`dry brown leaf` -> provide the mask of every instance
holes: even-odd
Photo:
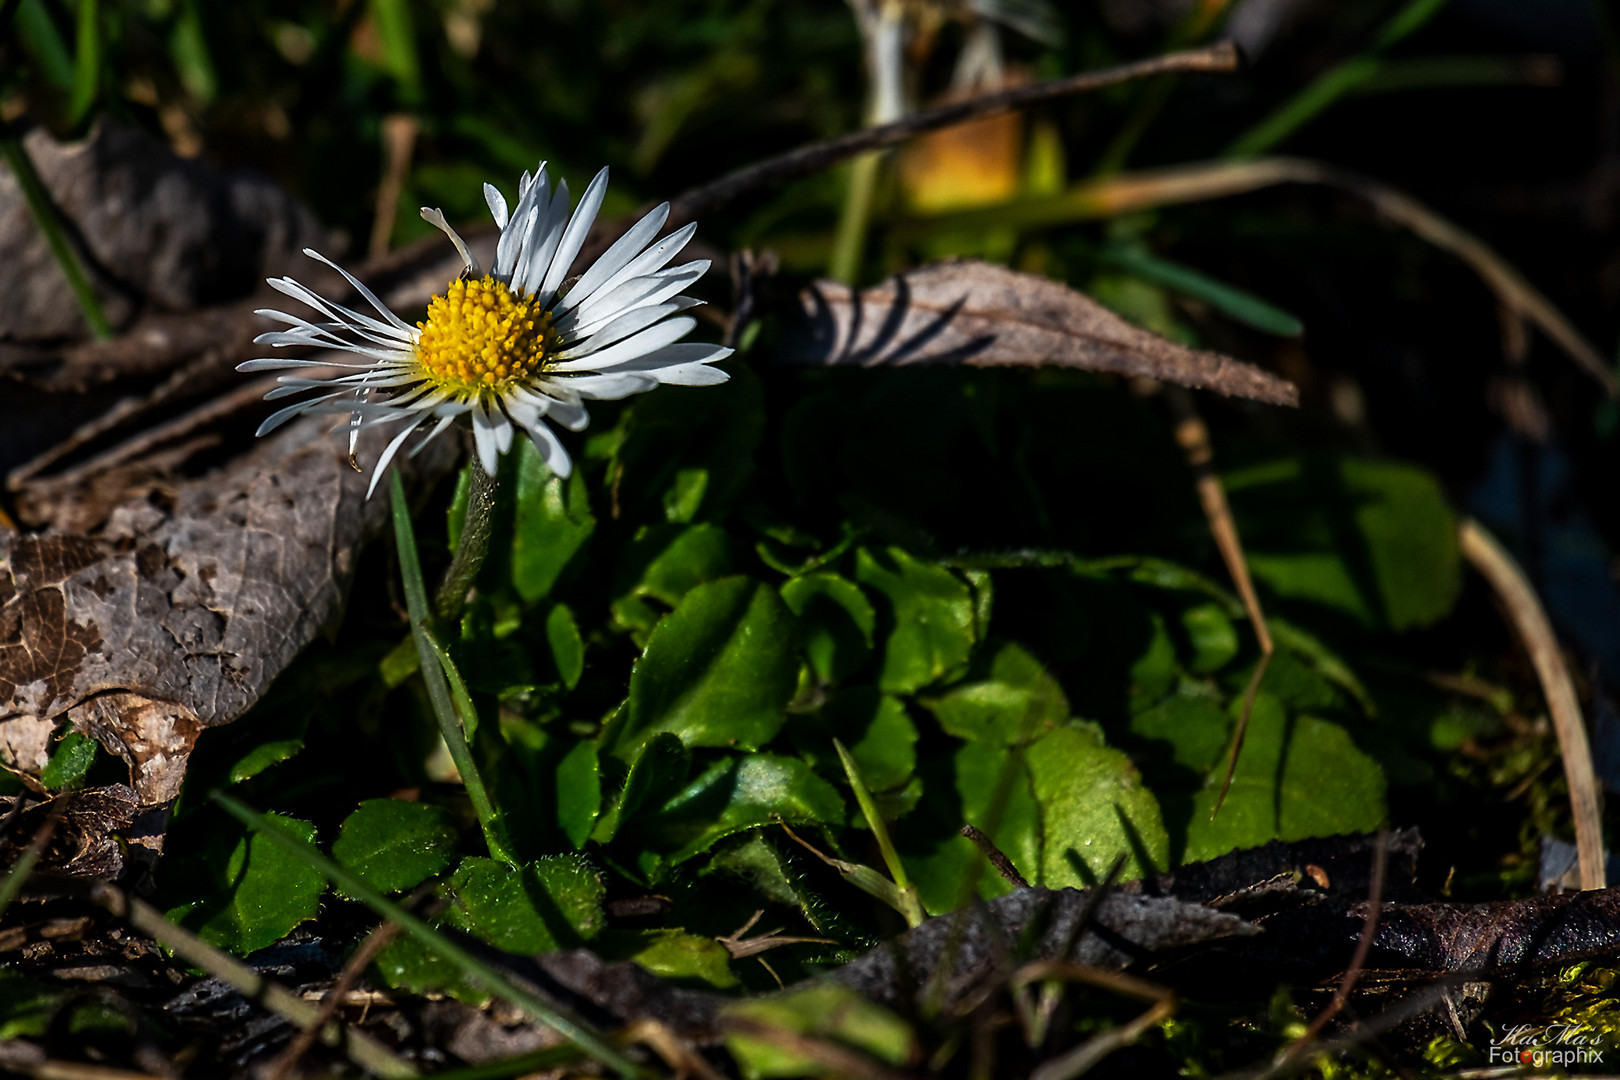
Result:
[[[966,258],[935,264],[896,276],[861,293],[834,282],[819,282],[800,294],[797,317],[789,321],[778,356],[785,363],[868,367],[958,363],[976,366],[1057,366],[1149,378],[1275,404],[1297,405],[1297,390],[1291,383],[1251,365],[1214,353],[1186,348],[1134,326],[1076,290],[1051,280]]]
[[[346,441],[330,435],[331,418],[315,417],[293,426],[213,473],[178,484],[166,498],[132,500],[117,508],[97,536],[0,536],[0,761],[32,774],[44,765],[53,731],[65,720],[126,760],[145,820],[137,822],[138,841],[159,848],[164,814],[179,791],[192,745],[203,729],[232,721],[250,707],[297,652],[340,612],[359,548],[386,522],[387,499],[364,499],[370,477],[349,467]],[[454,440],[436,440],[412,466],[417,476],[441,476],[457,452]],[[374,461],[387,433],[372,433],[362,440],[361,458]]]

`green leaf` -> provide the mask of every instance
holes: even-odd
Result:
[[[1041,881],[1047,888],[1084,887],[1103,879],[1118,856],[1126,856],[1124,879],[1129,880],[1164,870],[1168,865],[1169,840],[1155,796],[1142,785],[1136,768],[1126,755],[1106,745],[1098,732],[1088,727],[1063,727],[1046,735],[1028,749],[1027,760],[1035,795],[1041,806],[1043,822]]]
[[[1399,463],[1311,455],[1276,461],[1225,474],[1224,481],[1243,536],[1252,574],[1280,597],[1327,606],[1372,629],[1400,631],[1432,624],[1450,612],[1462,586],[1455,518],[1437,481],[1427,472]]]
[[[879,684],[886,692],[906,694],[931,684],[962,667],[967,661],[974,643],[975,614],[972,596],[966,585],[947,569],[915,559],[899,547],[878,550],[860,548],[857,554],[857,581],[884,595],[888,602],[889,618],[884,645]]]
[[[627,958],[663,980],[704,989],[725,989],[738,985],[739,980],[730,968],[730,955],[722,944],[713,938],[703,937],[677,930],[664,929],[647,932],[643,937],[645,944]]]
[[[821,771],[836,776],[843,772],[832,743],[835,738],[847,745],[869,787],[877,793],[903,786],[916,770],[917,729],[900,700],[869,686],[858,686],[833,694],[816,713],[793,716],[788,731],[798,751],[813,760]]]
[[[923,795],[918,812],[908,816],[895,831],[897,847],[927,911],[934,915],[956,910],[972,898],[967,888],[971,883],[979,896],[992,897],[1008,892],[1014,887],[989,866],[973,843],[959,834],[962,826],[969,823],[984,832],[1028,879],[1038,879],[1041,854],[1041,813],[1020,753],[994,745],[968,744],[959,746],[953,754],[924,761],[921,770]]]
[[[210,944],[244,956],[279,941],[301,923],[315,917],[327,882],[318,871],[264,834],[250,833],[228,820],[212,830],[175,878],[186,881],[193,898],[169,911],[168,917],[189,927]],[[266,813],[264,822],[314,852],[315,827],[307,821]]]
[[[621,757],[630,757],[652,734],[669,731],[689,747],[728,746],[752,751],[772,739],[785,720],[784,708],[795,690],[798,672],[794,618],[774,590],[746,578],[734,577],[694,587],[654,630],[630,680],[628,719],[614,750]]]
[[[235,784],[243,782],[271,767],[294,756],[304,748],[305,740],[301,737],[262,742],[254,746],[231,767],[228,774],[228,783]]]
[[[371,886],[383,892],[397,892],[414,887],[449,866],[457,843],[457,831],[451,815],[440,807],[388,799],[375,799],[362,802],[344,821],[332,846],[333,857]]]
[[[947,733],[972,741],[1008,746],[1024,743],[1065,722],[1070,715],[1069,704],[1059,683],[1023,647],[1008,641],[987,658],[982,652],[966,682],[958,683],[941,696],[922,700]]]
[[[900,1069],[917,1055],[917,1040],[910,1026],[903,1019],[847,988],[830,982],[819,982],[783,994],[731,1004],[722,1009],[722,1015],[747,1025],[747,1035],[732,1027],[726,1037],[727,1048],[741,1065],[747,1078],[835,1076],[823,1060],[791,1049],[792,1042],[771,1036],[774,1030],[805,1036],[814,1041],[829,1043]]]
[[[824,683],[838,683],[858,669],[865,661],[873,647],[876,616],[871,604],[856,584],[834,573],[816,572],[791,579],[781,587],[781,595],[791,611],[799,618],[803,634],[805,654],[816,676]]]
[[[726,576],[732,569],[731,542],[728,533],[716,526],[706,524],[688,527],[664,525],[642,528],[622,553],[615,581],[612,609],[616,623],[641,633],[637,643],[645,643],[645,637],[667,608],[674,607],[694,587]],[[662,609],[646,601],[658,601]]]
[[[690,753],[678,737],[668,733],[659,733],[646,740],[637,751],[624,784],[596,825],[592,835],[598,842],[607,843],[612,841],[622,824],[645,804],[661,802],[671,796],[685,784],[690,772]]]
[[[527,956],[571,946],[593,939],[603,926],[602,900],[606,890],[597,872],[579,855],[565,855],[514,866],[481,857],[466,858],[446,886],[454,899],[446,915],[448,923],[508,952]]]
[[[595,523],[582,470],[576,470],[566,482],[552,474],[529,439],[520,439],[515,452],[518,458],[511,558],[512,584],[524,601],[532,603],[548,595],[592,535]]]
[[[12,970],[0,969],[0,1041],[21,1038],[38,1038],[46,1034],[61,1005],[73,993],[69,988],[38,982]]]
[[[1232,621],[1219,604],[1213,601],[1205,601],[1183,608],[1179,615],[1179,627],[1185,636],[1191,652],[1187,665],[1194,674],[1207,674],[1219,670],[1236,657],[1241,647],[1238,633]]]
[[[556,604],[548,614],[544,626],[554,665],[568,690],[576,687],[583,673],[584,666],[585,646],[571,610],[566,605]]]
[[[601,807],[599,764],[595,745],[588,741],[580,741],[563,756],[555,771],[556,787],[557,824],[574,848],[581,849],[591,834]]]
[[[1131,716],[1128,730],[1137,738],[1160,744],[1159,752],[1165,761],[1201,777],[1222,760],[1231,727],[1227,714],[1216,699],[1207,695],[1175,694],[1151,708]]]
[[[40,781],[50,791],[62,791],[78,787],[95,761],[99,744],[91,737],[71,731],[64,735],[41,771]]]
[[[836,790],[801,760],[762,753],[718,760],[673,797],[635,820],[632,839],[667,857],[664,861],[671,866],[702,852],[726,836],[777,820],[842,825],[845,805]]]
[[[1278,698],[1263,691],[1257,698],[1227,801],[1214,821],[1209,820],[1221,777],[1214,771],[1191,801],[1184,862],[1205,861],[1235,849],[1257,846],[1273,840],[1286,841],[1377,829],[1386,820],[1386,782],[1378,763],[1358,749],[1343,726],[1308,714],[1290,716]]]

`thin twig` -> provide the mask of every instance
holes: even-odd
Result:
[[[1344,1008],[1361,973],[1375,937],[1380,916],[1386,868],[1389,835],[1386,829],[1376,835],[1364,924],[1354,953],[1329,1004],[1312,1020],[1305,1033],[1290,1046],[1284,1055],[1284,1060],[1300,1055],[1314,1042],[1328,1022]]]
[[[1015,229],[1047,227],[1054,224],[1115,217],[1133,210],[1223,198],[1289,182],[1333,187],[1365,201],[1382,217],[1406,228],[1467,264],[1504,305],[1537,325],[1601,385],[1610,396],[1620,396],[1620,382],[1603,356],[1550,300],[1484,242],[1409,195],[1385,183],[1333,165],[1307,159],[1278,157],[1244,162],[1222,162],[1182,165],[1084,181],[1059,194],[932,216],[919,216],[895,229],[899,238],[944,228],[966,230],[986,225]]]
[[[964,824],[960,831],[961,835],[970,840],[1005,879],[1016,887],[1022,889],[1029,888],[1029,883],[1018,870],[1009,857],[997,847],[991,839],[971,824]]]
[[[902,119],[801,148],[743,168],[685,192],[672,202],[670,226],[707,216],[746,193],[777,186],[816,173],[862,153],[895,145],[916,136],[1002,111],[1022,108],[1076,93],[1091,91],[1166,72],[1233,72],[1241,65],[1237,48],[1227,41],[1206,48],[1191,50],[971,98],[918,112]]]
[[[1459,542],[1463,556],[1484,576],[1502,602],[1517,633],[1529,653],[1543,691],[1560,746],[1569,790],[1578,850],[1581,889],[1605,888],[1604,850],[1598,781],[1575,689],[1552,626],[1528,579],[1513,558],[1480,523],[1468,517],[1459,523]]]
[[[1211,533],[1242,601],[1255,633],[1260,655],[1244,693],[1239,720],[1228,750],[1221,788],[1211,812],[1211,820],[1219,812],[1228,794],[1261,682],[1274,654],[1274,644],[1248,569],[1242,545],[1225,496],[1224,488],[1213,466],[1213,452],[1208,430],[1197,410],[1192,394],[1183,387],[1166,385],[1166,397],[1176,424],[1174,435],[1195,475],[1196,490]]]
[[[92,899],[137,930],[162,944],[188,963],[204,969],[248,998],[302,1028],[317,1026],[321,1010],[165,918],[156,908],[107,884],[98,884],[91,892]],[[371,1037],[333,1022],[317,1030],[322,1043],[338,1047],[357,1065],[375,1075],[387,1078],[419,1076],[414,1066],[400,1058]]]
[[[369,934],[345,964],[333,986],[323,997],[315,1023],[301,1030],[278,1058],[269,1072],[269,1080],[280,1080],[291,1075],[298,1062],[313,1044],[318,1033],[336,1019],[338,1010],[343,1006],[355,982],[377,957],[400,933],[400,927],[395,923],[385,921]]]

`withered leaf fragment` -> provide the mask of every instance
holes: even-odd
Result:
[[[835,282],[820,281],[800,294],[797,313],[787,322],[779,355],[781,362],[809,365],[889,366],[957,363],[978,366],[1055,366],[1149,378],[1273,404],[1298,405],[1297,389],[1289,382],[1253,366],[1216,353],[1189,349],[1134,326],[1068,285],[976,260],[964,259],[938,263],[892,277],[876,287],[859,292]]]
[[[134,499],[117,508],[96,537],[0,535],[0,759],[13,768],[37,773],[48,754],[52,732],[65,720],[127,760],[141,809],[159,818],[136,825],[153,847],[161,841],[161,815],[179,792],[189,754],[201,729],[233,721],[250,707],[297,652],[340,612],[359,547],[385,522],[386,500],[365,500],[366,477],[349,467],[345,440],[329,435],[332,419],[321,416],[293,426],[214,472],[175,484],[172,500]],[[414,462],[415,475],[441,475],[456,449],[449,439]],[[361,456],[375,459],[388,432],[362,439]]]

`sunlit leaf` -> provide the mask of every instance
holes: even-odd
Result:
[[[1126,856],[1123,877],[1128,880],[1167,869],[1169,840],[1155,796],[1142,785],[1137,769],[1126,755],[1106,745],[1094,728],[1064,727],[1047,734],[1028,749],[1027,758],[1034,791],[1042,812],[1041,882],[1048,887],[1080,887],[1101,881],[1119,856]]]
[[[1192,800],[1186,828],[1187,841],[1184,862],[1208,860],[1233,849],[1257,846],[1275,839],[1290,840],[1378,829],[1386,818],[1385,779],[1378,764],[1355,746],[1344,726],[1308,714],[1290,715],[1276,697],[1263,692],[1257,700],[1229,795],[1218,816],[1210,820],[1220,778],[1213,774]]]
[[[387,799],[365,800],[343,823],[332,845],[332,856],[374,888],[387,893],[412,888],[443,870],[452,860],[458,835],[452,816],[440,807]]]
[[[677,735],[687,746],[728,746],[752,750],[766,743],[784,723],[784,709],[793,692],[798,674],[794,618],[774,590],[743,577],[732,577],[695,587],[656,627],[630,679],[628,719],[614,752],[623,757],[632,755],[646,739],[661,731]]]

